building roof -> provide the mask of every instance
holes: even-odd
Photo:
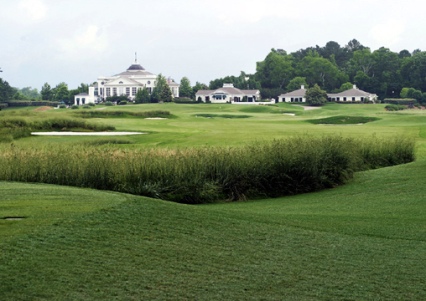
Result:
[[[306,90],[302,85],[302,88],[297,90],[293,91],[283,94],[282,94],[278,97],[305,97],[306,91]]]
[[[354,85],[352,89],[346,90],[340,93],[332,94],[328,94],[329,97],[368,97],[375,94],[369,93],[359,89]]]
[[[205,95],[203,96],[211,95],[217,93],[223,93],[231,95],[253,95],[259,93],[259,90],[243,90],[236,88],[231,84],[224,84],[224,87],[216,89],[217,90],[201,90],[197,91],[196,95]]]

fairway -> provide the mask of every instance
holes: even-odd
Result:
[[[115,192],[33,183],[0,182],[0,300],[336,300],[426,300],[426,195],[423,188],[426,175],[426,113],[420,109],[386,113],[382,104],[329,104],[317,110],[305,110],[300,106],[285,104],[257,107],[218,105],[151,104],[134,106],[107,107],[101,111],[126,110],[134,112],[160,110],[170,111],[173,118],[157,119],[126,117],[89,118],[91,122],[112,126],[118,131],[143,132],[147,135],[125,136],[126,143],[113,145],[118,149],[169,149],[212,146],[242,146],[248,143],[285,137],[335,135],[358,138],[376,136],[385,138],[399,135],[416,139],[416,162],[357,173],[347,184],[318,192],[271,199],[262,199],[201,205],[186,205]],[[100,141],[107,138],[83,136],[32,136],[13,141],[15,146],[70,145]],[[2,110],[1,116],[35,119],[76,115],[73,111],[55,110],[38,113],[26,108],[17,110]],[[369,122],[352,124],[314,124],[308,121],[334,116],[349,116],[355,120],[367,117]]]

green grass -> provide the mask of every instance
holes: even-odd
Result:
[[[245,145],[249,141],[265,140],[309,134],[314,135],[336,134],[357,138],[376,136],[384,139],[396,135],[415,139],[417,161],[409,164],[356,173],[355,178],[346,185],[319,192],[282,198],[196,206],[178,204],[118,193],[47,185],[0,182],[0,189],[0,300],[321,300],[425,300],[426,258],[426,196],[423,189],[426,172],[426,113],[420,110],[387,112],[382,105],[354,105],[328,104],[319,110],[303,111],[298,107],[282,104],[268,112],[258,112],[248,119],[195,118],[195,114],[240,114],[241,107],[228,105],[158,105],[125,106],[136,111],[167,110],[179,118],[163,120],[146,120],[134,118],[103,118],[102,123],[114,126],[118,130],[144,131],[151,134],[125,138],[133,143],[113,146],[124,150],[158,148],[159,150],[192,147]],[[332,116],[351,116],[376,117],[381,119],[361,126],[331,126],[308,124],[306,120],[324,118]],[[67,145],[97,140],[102,138],[52,137],[31,137],[14,141],[15,146],[32,148],[36,145],[54,144]],[[35,120],[54,117],[67,117],[71,110],[54,110],[36,113],[29,108],[16,110],[2,110],[1,114]],[[6,221],[1,218],[14,215],[27,217],[18,221]],[[297,117],[270,113],[297,110]]]
[[[67,210],[66,204],[75,202],[91,190],[61,188],[69,198],[60,202],[64,204],[62,213],[46,213],[40,205],[39,212],[52,226],[28,229],[1,243],[0,272],[3,279],[0,292],[1,300],[56,299],[78,299],[211,300],[280,300],[284,299],[311,300],[423,300],[426,296],[424,284],[426,255],[424,251],[426,246],[424,217],[426,213],[425,196],[416,189],[425,175],[426,162],[361,173],[350,185],[318,193],[261,201],[216,205],[192,206],[176,204],[126,195],[114,195],[118,201],[112,206],[93,208],[84,213]],[[34,184],[12,184],[20,188],[6,190],[0,185],[1,192],[19,204],[23,198],[20,190],[32,191]],[[93,191],[89,203],[100,203],[109,194]],[[46,189],[46,195],[52,186],[36,185]],[[408,195],[399,193],[403,190],[412,191]],[[59,220],[53,215],[62,215]]]

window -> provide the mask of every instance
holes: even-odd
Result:
[[[343,101],[347,101],[347,98],[345,97],[344,96]]]
[[[115,86],[113,89],[113,95],[117,95],[117,89]]]
[[[135,96],[137,92],[136,87],[132,87],[132,96]]]
[[[355,101],[356,100],[355,97],[352,97],[352,101]]]
[[[106,88],[106,95],[107,97],[111,96],[111,90],[108,86],[108,88]]]
[[[130,87],[126,87],[126,95],[129,96],[130,96]]]
[[[120,80],[119,84],[123,84],[122,80],[121,82]]]

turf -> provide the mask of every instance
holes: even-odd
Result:
[[[300,107],[285,104],[260,110],[250,109],[251,119],[195,118],[195,114],[242,114],[241,107],[228,105],[165,105],[132,106],[136,110],[168,110],[177,118],[162,120],[143,120],[132,118],[112,118],[92,121],[115,126],[117,130],[140,130],[151,134],[125,138],[132,143],[116,147],[174,147],[208,145],[239,145],[252,141],[304,134],[321,135],[330,133],[358,137],[367,135],[390,136],[397,134],[413,137],[417,140],[417,161],[409,164],[358,173],[348,185],[320,192],[283,198],[197,206],[183,205],[118,193],[36,184],[0,183],[0,300],[346,300],[426,300],[426,294],[426,195],[423,190],[426,173],[426,114],[419,110],[405,110],[401,112],[386,112],[383,105],[327,105],[319,110],[305,111]],[[337,116],[373,116],[381,119],[361,126],[331,126],[308,124],[306,120]],[[68,137],[30,137],[13,142],[31,147],[34,143],[78,143],[97,139]],[[66,115],[61,109],[35,113],[28,108],[4,113],[32,119]],[[4,220],[8,216],[22,216],[23,220]],[[297,111],[297,116],[281,115],[285,111]]]

